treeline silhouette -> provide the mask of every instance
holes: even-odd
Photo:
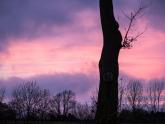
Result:
[[[28,81],[25,83],[23,83],[14,88],[12,92],[11,97],[8,102],[4,102],[5,96],[5,88],[0,88],[0,120],[34,120],[71,121],[94,121],[97,105],[97,97],[98,91],[94,93],[91,97],[91,101],[87,103],[83,103],[83,104],[76,100],[76,94],[71,90],[65,90],[54,95],[52,95],[48,89],[44,89],[39,87],[36,82],[32,81]],[[123,78],[120,78],[118,92],[119,92],[118,107],[118,117],[119,121],[124,122],[165,122],[165,105],[164,92],[164,88],[165,80],[154,80],[150,81],[144,85],[145,83],[139,80],[127,80]]]

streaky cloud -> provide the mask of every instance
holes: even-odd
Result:
[[[75,13],[87,8],[92,9],[96,8],[98,1],[99,0],[91,0],[93,1],[85,0],[34,0],[13,0],[15,1],[7,0],[1,0],[0,3],[0,51],[3,51],[8,44],[8,42],[16,38],[22,38],[26,37],[29,38],[40,37],[44,35],[50,35],[52,27],[55,27],[58,33],[59,28],[65,26],[66,26],[73,22],[74,13]]]
[[[83,73],[74,73],[76,74],[68,73],[55,73],[55,74],[48,75],[50,74],[44,75],[38,75],[31,77],[28,78],[12,77],[6,80],[2,79],[0,79],[0,87],[5,87],[7,92],[6,96],[8,97],[6,98],[10,98],[12,93],[13,89],[14,88],[23,82],[32,81],[36,82],[40,87],[45,89],[49,89],[52,95],[53,95],[64,90],[71,90],[75,92],[77,96],[77,99],[80,99],[82,102],[86,102],[85,101],[90,99],[90,96],[88,96],[92,91],[98,84],[98,80],[95,76],[89,75],[87,75]],[[82,101],[81,98],[85,98],[84,100],[82,99]]]

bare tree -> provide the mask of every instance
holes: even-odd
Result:
[[[100,0],[100,10],[101,22],[103,34],[103,47],[100,60],[99,62],[100,80],[97,109],[96,114],[96,120],[98,124],[100,124],[105,123],[103,124],[113,123],[115,124],[117,120],[118,97],[118,81],[119,69],[118,60],[119,52],[122,46],[121,41],[122,43],[122,38],[121,34],[119,30],[119,26],[115,18],[113,8],[113,4],[112,0]]]
[[[55,115],[61,115],[62,114],[61,110],[62,111],[61,109],[62,105],[61,106],[62,102],[62,93],[58,93],[54,96],[53,97],[51,101],[51,106],[52,110]]]
[[[75,99],[75,93],[73,91],[69,90],[66,90],[62,92],[62,99],[63,113],[64,116],[67,116],[71,110],[75,107],[75,102],[76,104]]]
[[[133,111],[135,111],[139,106],[140,108],[141,103],[143,99],[143,87],[142,83],[138,80],[132,80],[128,83],[127,88],[127,98],[130,105]]]
[[[70,115],[68,114],[71,113],[75,107],[76,103],[75,97],[75,93],[73,91],[69,90],[65,90],[65,91],[58,93],[54,96],[53,95],[53,99],[51,101],[51,106],[53,110],[54,114],[58,115],[62,115],[66,116]]]
[[[125,78],[120,78],[118,88],[118,111],[121,111],[123,107],[125,94],[126,94],[126,83],[124,79]]]
[[[151,111],[154,111],[155,112],[160,110],[160,105],[162,92],[163,92],[165,84],[165,81],[163,80],[153,80],[149,82],[148,87],[148,91],[147,89],[148,93],[149,99],[148,98],[149,102]]]
[[[94,119],[92,116],[91,109],[91,105],[90,107],[87,103],[83,104],[77,102],[75,107],[74,114],[75,117],[81,120],[85,120]]]
[[[96,90],[92,93],[91,98],[91,111],[92,117],[94,120],[96,113],[97,107],[98,93],[98,89],[96,87]]]
[[[18,115],[19,113],[19,117],[23,118],[27,118],[29,119],[34,116],[34,113],[38,111],[38,106],[39,106],[43,96],[41,94],[41,89],[37,86],[36,82],[30,81],[27,82],[22,84],[21,83],[18,87],[17,86],[14,90],[12,94],[12,99],[10,104],[15,111],[16,111]]]
[[[0,88],[0,103],[2,103],[4,99],[5,93],[6,89],[5,91],[5,88]]]
[[[161,112],[165,112],[165,103],[163,103],[161,108],[160,111]]]
[[[129,34],[130,28],[132,25],[133,20],[135,20],[139,12],[140,14],[142,10],[140,6],[139,10],[135,11],[135,13],[132,13],[131,16],[129,27],[124,38],[123,42],[122,37],[120,30],[119,32],[119,25],[115,18],[113,8],[113,0],[100,0],[100,13],[101,23],[103,35],[103,47],[100,60],[99,63],[100,81],[98,99],[97,109],[96,114],[96,118],[95,118],[98,124],[102,124],[102,123],[106,124],[111,123],[117,123],[117,119],[118,99],[118,84],[119,68],[118,59],[119,53],[121,48],[129,48],[131,43],[136,40],[142,34],[139,34],[135,37],[130,38],[128,34]]]
[[[40,96],[39,94],[40,99],[38,104],[37,107],[38,105],[37,110],[39,114],[39,117],[42,119],[48,119],[48,115],[51,109],[51,107],[50,100],[51,102],[50,98],[50,94],[49,90],[45,89],[41,90],[40,91]]]
[[[150,111],[149,99],[146,91],[148,89],[145,89],[144,92],[145,95],[143,95],[143,99],[141,105],[141,109],[148,111]]]

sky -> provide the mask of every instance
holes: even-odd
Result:
[[[77,95],[77,99],[84,101],[89,100],[92,93],[97,88],[99,83],[98,64],[102,47],[102,35],[99,14],[99,0],[0,0],[0,87],[6,87],[7,90],[11,91],[16,86],[21,83],[29,80],[36,81],[41,87],[49,89],[54,93],[67,89],[73,90]],[[140,79],[149,80],[156,78],[165,78],[165,24],[164,26],[165,18],[164,14],[165,12],[165,0],[140,0],[148,6],[143,15],[136,22],[131,32],[134,33],[142,32],[146,29],[144,33],[133,45],[132,49],[121,49],[119,57],[120,74]],[[120,29],[123,35],[125,33],[124,29],[128,26],[128,21],[122,12],[129,14],[138,7],[138,0],[113,0],[115,16],[120,25]]]

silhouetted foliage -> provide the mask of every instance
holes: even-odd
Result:
[[[76,102],[75,97],[75,93],[73,91],[69,90],[65,90],[65,91],[58,93],[54,96],[53,97],[51,101],[51,105],[52,111],[54,114],[54,115],[59,116],[64,115],[66,118],[71,112],[72,114],[74,107],[75,109]]]
[[[0,102],[0,119],[2,120],[6,119],[11,120],[15,119],[20,120],[38,120],[67,121],[86,121],[91,122],[95,118],[97,103],[97,94],[98,90],[96,90],[95,94],[92,94],[90,103],[85,103],[83,104],[77,101],[76,100],[76,95],[73,91],[69,90],[65,90],[61,92],[57,93],[53,96],[50,94],[49,90],[40,88],[35,81],[28,81],[19,85],[13,89],[12,97],[9,102],[5,103]],[[119,121],[124,122],[165,122],[165,114],[163,109],[163,105],[161,99],[163,96],[162,89],[165,82],[162,80],[157,81],[153,80],[149,82],[147,88],[143,87],[142,81],[136,80],[125,80],[123,77],[122,84],[120,80],[119,92],[122,94],[122,98],[119,94],[119,102],[121,98],[121,103],[120,109],[118,112],[118,117]],[[147,89],[152,86],[157,87],[158,95],[156,98],[158,104],[158,98],[159,96],[159,109],[157,109],[154,112],[152,107],[151,109],[150,98],[150,92],[145,92],[149,96],[145,96],[149,99],[144,99],[144,92],[142,91],[147,91]],[[154,85],[150,82],[159,82]],[[158,108],[158,105],[156,104],[156,108]]]
[[[73,91],[69,90],[66,90],[62,92],[62,105],[63,109],[62,107],[63,111],[63,115],[66,116],[68,116],[70,112],[71,113],[73,111],[73,107],[74,108],[76,103],[75,98],[75,93]]]
[[[5,103],[0,102],[0,120],[10,120],[15,119],[16,113],[11,109],[13,108],[11,108]]]
[[[98,93],[92,96],[91,97],[91,109],[92,119],[96,118],[95,117],[96,112],[97,108],[97,100],[98,98],[97,97]]]
[[[74,115],[77,119],[84,120],[89,120],[94,119],[93,115],[92,114],[92,110],[91,105],[90,107],[87,103],[83,104],[77,102],[75,108]]]
[[[163,112],[151,113],[145,110],[141,109],[137,109],[133,112],[128,110],[122,110],[118,117],[120,122],[131,122],[138,123],[138,122],[144,123],[148,122],[146,123],[157,123],[155,122],[160,123],[164,123],[165,121],[165,113]]]
[[[151,106],[149,106],[151,111],[156,112],[160,111],[160,102],[162,101],[161,99],[161,95],[163,92],[165,84],[165,81],[163,80],[151,80],[149,83],[147,91],[148,91],[148,104]]]
[[[124,78],[123,77],[119,79],[118,92],[118,110],[119,112],[123,109],[124,105],[124,99],[125,101],[124,97],[126,97],[126,90],[127,92],[126,87],[126,83]]]
[[[4,99],[5,93],[5,88],[0,88],[0,102],[2,103]]]
[[[131,105],[132,111],[134,111],[139,108],[140,108],[141,102],[142,104],[143,96],[143,87],[142,83],[138,80],[133,80],[129,81],[129,82],[127,86],[127,91],[126,95],[127,93],[127,97],[130,107]]]
[[[15,88],[12,94],[12,99],[10,103],[10,106],[16,111],[18,118],[25,118],[31,120],[38,117],[38,116],[42,116],[44,119],[43,115],[47,112],[47,107],[49,106],[49,102],[48,100],[49,94],[46,90],[42,90],[39,86],[37,86],[36,82],[32,82],[28,81],[30,82],[23,83],[19,85],[19,86]]]

